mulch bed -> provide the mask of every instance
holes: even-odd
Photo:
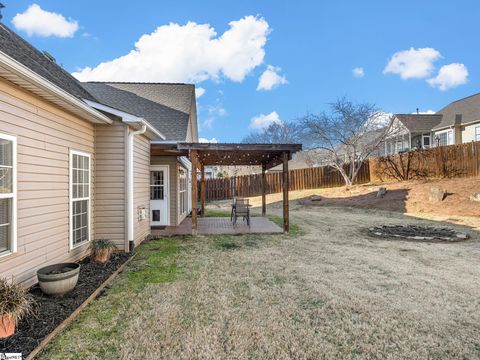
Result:
[[[31,288],[30,293],[35,302],[34,307],[34,314],[26,317],[19,323],[13,336],[5,340],[0,340],[0,353],[21,353],[25,357],[38,346],[41,341],[47,336],[84,302],[93,292],[131,256],[131,254],[123,253],[116,253],[111,256],[110,261],[104,265],[91,262],[89,256],[80,262],[81,266],[79,279],[77,284],[73,291],[63,296],[55,297],[44,295],[38,285]]]

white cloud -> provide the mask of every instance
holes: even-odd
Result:
[[[436,112],[430,109],[429,110],[423,111],[419,111],[418,114],[424,115],[428,115],[435,114]],[[417,114],[416,110],[415,112],[411,113],[413,114]]]
[[[274,123],[282,123],[282,121],[276,111],[274,111],[267,115],[261,114],[252,118],[250,123],[250,127],[254,129],[261,129],[265,128]]]
[[[365,72],[363,68],[361,67],[356,67],[352,70],[353,76],[357,78],[361,78],[365,76]]]
[[[233,81],[240,82],[255,68],[262,64],[265,54],[264,48],[270,29],[268,23],[262,18],[251,16],[247,16],[239,20],[230,22],[229,29],[219,36],[211,25],[192,22],[182,25],[172,23],[158,27],[154,32],[142,36],[135,44],[134,49],[127,54],[100,64],[93,68],[87,67],[73,74],[82,81],[136,81],[193,82],[197,83],[208,79],[219,80],[223,77]]]
[[[62,15],[58,13],[46,11],[36,4],[32,4],[25,12],[16,14],[12,20],[12,22],[17,29],[26,32],[28,36],[38,35],[36,36],[47,37],[54,36],[64,38],[74,37],[75,32],[79,29],[79,25],[77,21],[71,19],[67,19]]]
[[[202,143],[218,143],[218,140],[215,138],[207,139],[209,138],[199,138],[199,142]]]
[[[257,91],[262,90],[271,90],[274,88],[287,83],[286,77],[278,74],[281,72],[281,68],[268,65],[266,70],[262,74],[259,79],[259,82],[257,87]]]
[[[469,74],[467,67],[463,64],[457,63],[453,63],[441,67],[436,77],[427,80],[428,84],[441,90],[442,91],[462,85],[467,83]]]
[[[410,48],[409,50],[399,51],[394,54],[385,68],[383,72],[384,74],[389,73],[399,74],[402,79],[419,78],[425,78],[431,75],[434,70],[434,62],[441,58],[440,52],[432,48]]]
[[[195,94],[197,99],[201,97],[201,96],[205,94],[206,90],[205,89],[200,87],[196,87],[195,90]]]
[[[226,110],[220,100],[221,99],[216,99],[216,100],[215,104],[211,105],[207,105],[205,108],[201,108],[202,112],[206,110],[207,114],[206,119],[202,122],[202,126],[209,128],[211,127],[217,118],[226,116],[228,114]]]

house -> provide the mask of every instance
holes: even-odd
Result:
[[[120,251],[129,251],[149,236],[152,226],[178,224],[191,209],[189,190],[189,169],[191,165],[187,158],[174,156],[151,156],[151,143],[197,142],[198,138],[194,86],[186,84],[98,83],[81,83],[55,63],[53,57],[39,51],[4,25],[0,23],[0,275],[28,286],[36,283],[36,269],[54,263],[79,260],[88,254],[89,241],[96,238],[108,238],[113,240]]]
[[[427,148],[434,146],[443,146],[466,143],[473,141],[480,141],[480,93],[453,102],[451,103],[434,114],[396,114],[392,126],[391,135],[385,140],[385,154],[393,154],[412,149]]]

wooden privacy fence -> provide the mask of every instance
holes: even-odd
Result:
[[[230,199],[236,196],[242,197],[257,196],[262,194],[262,174],[255,174],[228,178],[206,179],[206,201]],[[332,167],[325,166],[321,167],[291,170],[289,172],[289,190],[302,190],[307,189],[337,187],[344,185],[344,181],[340,173]],[[266,194],[282,192],[282,172],[271,172],[266,174]],[[357,179],[357,183],[366,183],[370,181],[370,176],[369,163],[367,162],[361,166]]]
[[[415,151],[387,157],[374,158],[370,159],[370,176],[372,181],[423,179],[447,178],[480,176],[480,142],[472,142],[463,144],[431,148],[427,150]]]

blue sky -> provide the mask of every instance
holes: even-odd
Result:
[[[4,0],[3,21],[40,49],[49,51],[68,70],[84,79],[194,82],[206,92],[198,98],[200,137],[233,143],[272,121],[293,120],[309,112],[319,112],[338,97],[345,96],[355,101],[373,103],[386,112],[413,113],[418,106],[421,111],[435,110],[452,101],[478,92],[480,53],[478,18],[480,11],[479,1],[437,1],[429,0],[379,1],[288,1],[284,0],[258,1],[197,1],[146,1],[124,2],[114,1]],[[136,54],[121,58],[133,51],[141,36],[154,34],[143,39]],[[259,78],[267,71],[266,78],[259,91]],[[43,11],[55,13],[64,17],[47,17]],[[95,69],[101,62],[109,62],[104,68]]]

